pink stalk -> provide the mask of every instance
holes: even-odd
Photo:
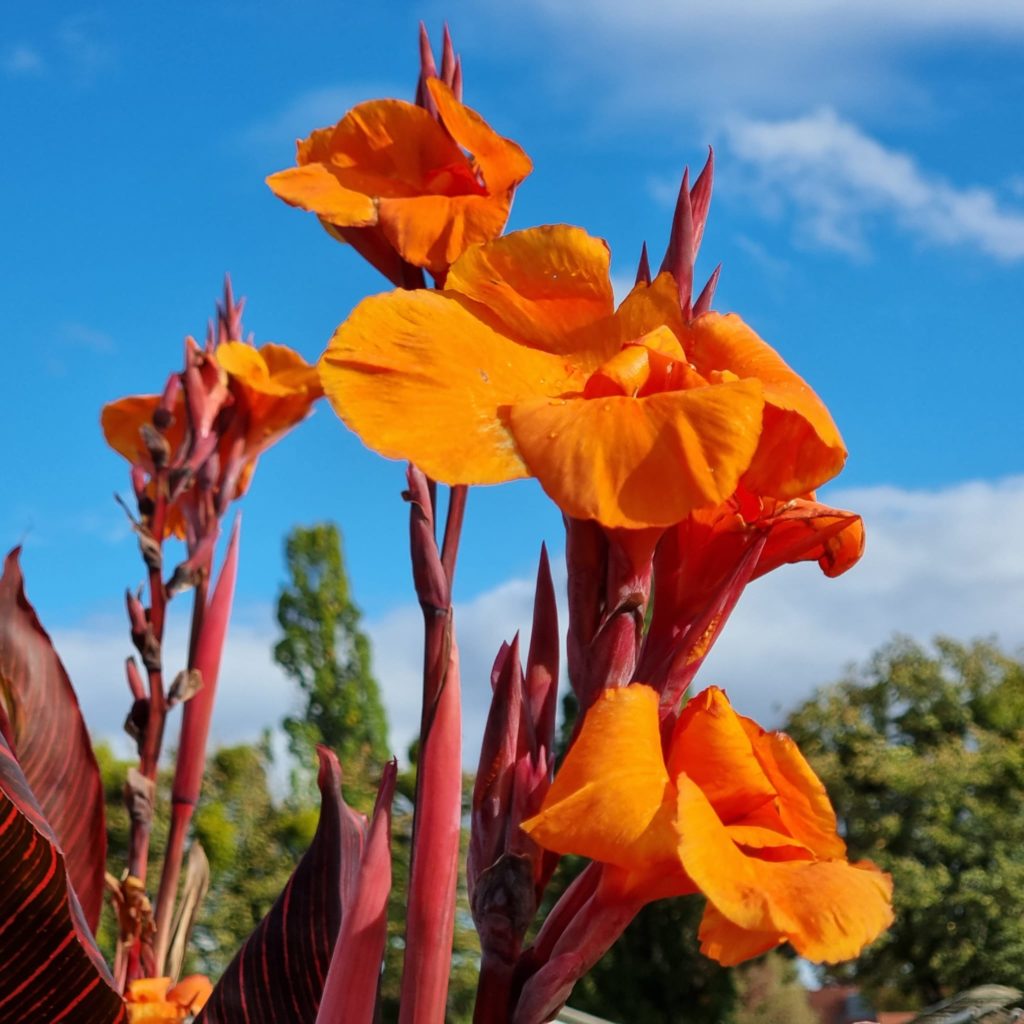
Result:
[[[560,937],[543,966],[526,982],[511,1018],[512,1024],[544,1024],[552,1019],[565,1004],[575,984],[604,954],[621,935],[643,905],[642,901],[624,898],[600,884],[572,920]]]
[[[161,974],[168,947],[170,929],[187,832],[199,797],[205,764],[206,750],[220,666],[233,599],[237,573],[240,521],[237,517],[218,581],[205,612],[196,611],[204,617],[190,659],[189,669],[198,669],[202,679],[202,688],[184,706],[180,738],[172,790],[171,821],[166,852],[155,911],[157,930],[154,946],[157,973]]]
[[[423,699],[406,925],[406,941],[401,992],[400,1024],[444,1024],[451,961],[461,820],[461,715],[459,663],[451,606],[451,587],[466,489],[452,488],[443,553],[438,551],[430,483],[420,471],[411,465],[407,472],[410,513],[410,542],[414,581],[425,622]]]
[[[397,773],[397,764],[393,759],[385,767],[355,883],[346,895],[341,926],[335,945],[315,1024],[369,1024],[373,1021],[378,997],[379,981],[387,934],[387,902],[392,880],[390,847],[391,829],[391,808]]]

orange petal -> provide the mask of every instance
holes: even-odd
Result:
[[[507,406],[538,393],[559,394],[571,386],[563,359],[516,344],[485,325],[458,302],[441,294],[423,290],[414,292],[400,291],[364,300],[337,330],[320,362],[320,372],[325,392],[338,415],[369,447],[390,458],[411,459],[430,477],[448,484],[496,483],[528,475],[504,421]]]
[[[647,686],[633,685],[625,688],[606,690],[588,712],[581,729],[544,800],[540,812],[521,826],[538,844],[562,854],[574,853],[636,872],[641,876],[662,876],[665,865],[675,862],[676,837],[671,824],[675,800],[661,754],[657,693]]]
[[[776,947],[785,941],[785,936],[777,933],[746,930],[734,924],[720,913],[713,904],[707,903],[698,934],[701,952],[706,956],[725,966],[733,966],[758,956]]]
[[[282,396],[311,391],[315,397],[321,390],[318,376],[315,367],[311,366],[295,351],[283,345],[267,344],[258,349],[244,342],[230,341],[218,345],[215,354],[218,363],[227,373],[248,387],[265,395]]]
[[[363,227],[375,224],[378,216],[375,202],[369,196],[342,186],[336,174],[328,167],[320,163],[313,163],[271,174],[265,182],[278,197],[293,206],[316,213],[326,221],[342,226]]]
[[[481,305],[473,310],[498,330],[548,352],[571,354],[584,372],[592,372],[620,348],[621,341],[608,330],[580,344],[580,333],[611,315],[614,301],[609,276],[610,255],[606,242],[569,225],[549,225],[511,233],[465,253],[451,269],[444,287]]]
[[[861,517],[854,513],[832,508],[810,500],[794,499],[767,515],[770,526],[767,541],[758,560],[755,577],[763,575],[785,563],[808,560],[817,560],[823,572],[830,577],[841,575],[859,560],[864,550],[864,529]]]
[[[468,167],[469,162],[449,135],[425,109],[403,101],[391,99],[371,101],[357,105],[335,126],[325,147],[322,137],[305,149],[306,154],[314,154],[336,174],[344,187],[372,196],[391,198],[429,193],[429,177],[440,168],[461,164]],[[300,164],[303,151],[300,147]]]
[[[205,975],[195,974],[182,978],[169,992],[167,996],[168,1000],[176,1003],[194,1013],[198,1013],[208,1000],[212,990],[212,983]]]
[[[159,1003],[166,1002],[168,991],[171,985],[171,979],[167,977],[139,978],[129,983],[126,995],[127,1001],[134,1003]]]
[[[683,774],[678,778],[678,808],[679,856],[684,869],[719,912],[740,929],[768,935],[784,935],[800,954],[815,962],[836,962],[854,957],[892,922],[890,878],[867,863],[852,865],[840,860],[794,860],[777,862],[745,855],[736,845],[698,785]]]
[[[673,779],[683,771],[699,786],[724,823],[735,822],[775,798],[777,790],[757,759],[742,720],[732,708],[724,693],[716,687],[710,687],[689,701],[681,713],[673,733],[668,760],[669,777]]]
[[[160,395],[143,395],[126,397],[104,405],[101,415],[101,426],[108,445],[134,465],[150,466],[151,462],[147,447],[143,441],[140,432],[144,424],[152,424],[152,416],[160,401]]]
[[[845,842],[838,836],[836,817],[825,788],[792,739],[783,733],[766,731],[750,719],[742,718],[743,728],[750,739],[755,757],[779,794],[777,809],[786,830],[821,858],[841,857],[845,855]]]
[[[469,246],[488,241],[500,234],[506,223],[511,203],[511,192],[494,195],[427,195],[397,198],[384,198],[379,201],[380,227],[387,239],[404,259],[416,266],[426,268],[436,275],[442,274]]]
[[[446,84],[436,77],[427,80],[427,87],[437,107],[442,122],[457,143],[473,155],[489,191],[493,193],[504,192],[518,185],[532,170],[532,161],[516,143],[497,134],[476,112],[459,102]]]
[[[649,285],[639,282],[624,300],[615,313],[615,322],[621,343],[638,338],[660,326],[667,326],[679,338],[685,338],[687,327],[681,310],[677,283],[669,272],[660,275]]]
[[[697,369],[706,376],[712,371],[730,371],[742,379],[753,377],[763,381],[765,398],[764,429],[756,457],[744,478],[744,484],[751,492],[785,498],[796,497],[818,486],[838,473],[845,461],[846,451],[835,424],[823,403],[805,382],[785,363],[783,359],[737,316],[708,313],[697,318],[688,328],[683,343]]]
[[[527,467],[565,513],[575,518],[595,519],[608,527],[640,528],[675,524],[696,508],[717,504],[733,493],[757,446],[763,403],[759,384],[753,380],[712,387],[656,394],[638,399],[623,397],[535,400],[511,406],[510,428]]]

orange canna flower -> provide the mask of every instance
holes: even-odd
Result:
[[[298,353],[286,346],[269,343],[258,348],[240,341],[229,341],[217,346],[214,357],[227,375],[238,413],[244,416],[244,451],[246,459],[252,461],[308,415],[314,401],[323,394],[316,368],[307,363]]]
[[[522,826],[538,844],[562,854],[576,853],[600,862],[624,899],[648,899],[701,891],[708,900],[699,935],[703,953],[723,964],[731,966],[786,942],[811,961],[838,962],[855,956],[891,923],[891,879],[868,862],[849,863],[825,789],[792,741],[782,733],[766,732],[751,720],[737,715],[720,689],[709,688],[686,704],[663,754],[659,728],[658,694],[646,685],[607,690],[592,707],[539,812]]]
[[[441,276],[468,246],[497,237],[507,220],[515,188],[532,170],[531,161],[517,144],[496,134],[477,113],[460,103],[447,85],[434,76],[425,83],[438,112],[438,120],[422,107],[398,100],[378,100],[357,105],[335,126],[319,130],[297,144],[297,166],[271,175],[266,181],[274,193],[288,204],[316,213],[330,234],[356,245],[365,255],[391,249],[409,263]]]
[[[173,1024],[190,1019],[202,1009],[211,994],[212,986],[208,978],[201,975],[190,975],[172,987],[170,978],[143,978],[130,983],[125,997],[129,1024]]]
[[[667,272],[648,285],[641,282],[615,311],[609,275],[610,254],[605,243],[574,227],[559,225],[516,232],[469,250],[450,268],[444,292],[397,292],[364,300],[333,336],[320,365],[325,392],[338,414],[369,446],[386,456],[411,460],[432,478],[450,484],[486,484],[533,475],[568,516],[632,530],[676,523],[696,509],[720,505],[742,484],[755,493],[783,499],[801,496],[838,472],[846,457],[841,438],[824,405],[798,375],[737,316],[706,313],[687,323],[679,307],[677,284]]]
[[[316,370],[289,347],[268,343],[258,349],[243,342],[224,342],[213,350],[212,359],[230,394],[232,403],[232,419],[217,447],[222,468],[235,467],[231,499],[241,497],[246,490],[258,456],[310,413],[312,403],[323,394]],[[155,467],[144,435],[161,400],[158,394],[125,397],[106,405],[101,413],[101,425],[108,444],[131,463],[152,475]],[[184,395],[179,394],[171,424],[164,433],[174,466],[174,453],[184,453],[189,425]]]

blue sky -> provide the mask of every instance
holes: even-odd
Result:
[[[719,168],[702,269],[724,262],[717,307],[740,312],[826,398],[850,448],[849,466],[829,497],[859,497],[874,513],[865,563],[819,598],[819,582],[798,571],[785,582],[787,610],[813,604],[799,636],[814,636],[821,659],[803,659],[826,677],[900,628],[917,634],[1000,632],[1011,645],[1024,642],[1011,609],[1024,600],[1024,558],[1017,532],[1024,501],[1020,384],[1024,371],[1024,7],[1011,1],[756,0],[594,0],[585,7],[567,0],[522,0],[504,5],[310,2],[288,5],[212,1],[189,9],[122,3],[38,3],[8,13],[0,46],[0,122],[9,157],[2,164],[0,298],[6,329],[4,480],[0,535],[8,545],[22,541],[30,595],[95,690],[82,697],[100,732],[124,716],[116,691],[122,588],[141,579],[135,548],[111,494],[128,488],[123,464],[103,447],[97,419],[102,403],[123,394],[155,390],[180,360],[183,335],[202,332],[225,270],[249,299],[247,324],[260,341],[283,341],[314,360],[353,304],[385,283],[303,214],[274,200],[262,178],[292,162],[294,137],[336,120],[356,101],[384,95],[410,96],[416,76],[416,24],[450,22],[465,65],[467,102],[529,151],[536,169],[517,195],[511,227],[568,220],[610,240],[617,278],[628,281],[644,238],[660,256],[680,172],[715,146]],[[401,647],[378,658],[397,680],[416,662],[409,612],[401,467],[369,455],[325,407],[261,461],[245,510],[238,630],[252,645],[236,654],[249,676],[268,679],[244,730],[222,718],[225,738],[280,716],[287,693],[268,673],[269,611],[282,578],[281,541],[291,524],[335,517],[343,528],[354,589],[382,646]],[[523,623],[522,587],[542,538],[560,551],[559,520],[533,483],[473,492],[458,583],[469,621],[480,615],[479,664],[492,639]],[[779,623],[740,620],[726,675],[785,656]],[[846,618],[847,639],[833,636],[839,612]],[[235,695],[253,693],[239,674]]]

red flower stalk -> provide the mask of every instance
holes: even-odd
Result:
[[[554,729],[559,657],[557,610],[546,551],[542,550],[537,582],[532,635],[526,673],[520,667],[518,636],[500,649],[492,674],[493,693],[472,801],[472,828],[468,862],[470,902],[482,949],[482,959],[474,1020],[478,1023],[505,1021],[511,1001],[514,972],[524,937],[557,859],[543,852],[518,826],[538,810],[552,778]]]
[[[414,465],[407,472],[408,489],[405,495],[410,504],[410,541],[414,583],[424,617],[424,683],[406,922],[406,939],[401,992],[400,1024],[440,1024],[444,1021],[452,947],[461,820],[461,716],[459,662],[451,603],[452,585],[467,488],[451,488],[444,539],[440,551],[436,541],[434,487]]]
[[[240,516],[235,523],[216,587],[202,615],[194,649],[190,653],[188,671],[199,673],[201,687],[185,704],[172,788],[171,823],[155,912],[157,931],[154,949],[157,974],[162,973],[170,935],[170,929],[187,831],[199,798],[206,757],[206,749],[220,668],[233,599],[237,572],[240,525]]]

